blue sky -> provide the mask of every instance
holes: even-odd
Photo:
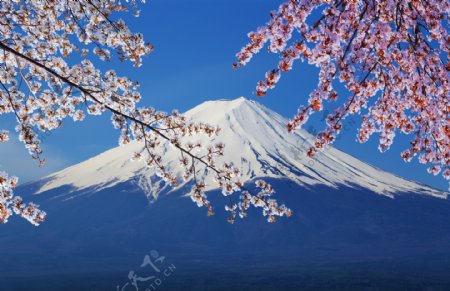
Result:
[[[140,68],[134,68],[131,64],[113,61],[99,65],[105,69],[115,68],[120,75],[126,75],[141,83],[142,105],[152,106],[158,109],[168,111],[175,108],[181,111],[185,111],[206,100],[217,99],[232,99],[243,96],[257,101],[287,117],[291,117],[296,113],[298,106],[307,102],[308,94],[317,85],[317,69],[306,64],[297,63],[294,70],[283,77],[275,90],[269,92],[266,97],[260,98],[254,95],[255,83],[264,76],[265,71],[274,67],[278,61],[276,56],[267,54],[265,50],[252,61],[247,67],[235,70],[230,66],[235,60],[235,54],[247,41],[247,33],[268,20],[270,10],[276,9],[281,1],[257,0],[171,0],[152,0],[141,6],[141,16],[137,18],[126,18],[132,30],[143,33],[146,39],[154,45],[156,50],[144,60],[144,65]],[[62,128],[45,137],[44,146],[48,165],[43,169],[39,169],[19,143],[14,141],[6,144],[0,144],[0,168],[20,177],[24,181],[33,180],[72,164],[86,159],[117,145],[118,133],[112,128],[108,115],[100,117],[90,117],[82,123],[65,122]],[[398,153],[408,145],[408,137],[399,137],[391,150],[383,154],[378,151],[376,137],[364,145],[355,142],[356,126],[342,133],[340,140],[335,144],[338,148],[367,162],[404,177],[422,182],[441,189],[448,189],[448,183],[439,177],[434,177],[426,173],[426,167],[415,162],[407,164],[402,161]],[[318,130],[323,128],[318,115],[305,128],[312,126]],[[7,123],[10,129],[13,123],[11,118],[7,118]]]

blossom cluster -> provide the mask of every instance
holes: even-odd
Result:
[[[434,175],[441,173],[445,179],[450,180],[450,66],[449,62],[450,48],[449,22],[450,2],[435,0],[425,1],[385,0],[294,0],[283,3],[277,11],[272,12],[270,21],[264,26],[249,34],[250,41],[237,55],[238,62],[234,66],[243,66],[267,44],[269,52],[280,55],[278,67],[268,72],[265,79],[257,84],[256,94],[262,96],[278,82],[282,73],[291,70],[295,61],[299,60],[315,66],[320,70],[317,88],[310,93],[307,105],[300,107],[297,114],[287,125],[289,131],[299,128],[307,122],[312,113],[323,110],[325,103],[337,100],[339,96],[334,87],[339,82],[345,86],[348,92],[339,107],[327,117],[325,129],[317,135],[315,145],[306,152],[310,157],[326,145],[333,142],[341,131],[343,120],[354,113],[362,116],[362,123],[357,136],[358,141],[365,142],[375,133],[379,134],[379,149],[383,152],[390,148],[397,133],[413,135],[411,146],[400,154],[406,162],[416,156],[420,163],[429,165],[428,172]]]
[[[39,225],[45,219],[46,213],[40,210],[37,205],[33,203],[25,204],[20,197],[13,195],[13,189],[16,187],[18,179],[14,177],[9,177],[5,172],[0,172],[0,222],[5,223],[9,220],[8,219],[13,213],[22,217],[26,219],[31,223],[35,225]]]
[[[283,216],[290,217],[294,213],[288,208],[284,205],[279,205],[277,201],[271,197],[275,192],[271,185],[262,180],[257,180],[255,184],[259,191],[256,195],[252,195],[249,191],[245,191],[241,194],[237,203],[233,203],[232,200],[230,204],[225,206],[225,210],[231,212],[231,216],[228,220],[229,223],[234,223],[236,217],[238,214],[240,218],[245,218],[248,214],[248,209],[252,206],[256,208],[262,208],[263,215],[266,217],[268,222],[272,223],[276,221],[276,216],[282,217]]]

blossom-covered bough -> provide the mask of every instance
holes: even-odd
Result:
[[[400,154],[406,162],[417,156],[420,163],[429,165],[428,172],[434,175],[441,173],[445,179],[450,180],[450,66],[449,62],[450,46],[449,26],[450,1],[426,0],[292,0],[282,4],[277,11],[272,12],[268,24],[249,34],[250,42],[237,55],[238,61],[234,66],[243,66],[267,44],[269,52],[279,54],[280,60],[277,68],[266,73],[266,78],[257,84],[256,95],[263,96],[278,83],[282,73],[291,70],[295,61],[299,59],[320,68],[318,86],[309,96],[308,105],[300,107],[298,113],[287,125],[289,132],[300,127],[307,122],[310,115],[317,111],[321,111],[325,102],[335,101],[339,96],[334,87],[339,82],[346,86],[348,93],[340,107],[327,117],[325,129],[317,135],[316,145],[308,150],[307,155],[312,156],[318,151],[334,141],[342,128],[344,119],[353,114],[362,114],[362,122],[358,136],[359,142],[366,142],[372,134],[379,133],[379,149],[383,152],[389,149],[397,132],[414,135],[410,142],[411,146]]]
[[[119,142],[122,146],[134,140],[142,142],[143,147],[130,158],[143,161],[168,183],[175,186],[178,182],[172,170],[167,167],[162,155],[163,145],[169,143],[180,152],[180,165],[184,172],[184,179],[194,179],[195,183],[189,197],[198,205],[207,207],[209,216],[213,214],[213,208],[205,192],[204,178],[199,177],[198,172],[207,170],[215,176],[215,180],[225,196],[229,197],[226,208],[231,214],[230,223],[238,216],[245,217],[249,206],[261,207],[270,222],[277,216],[291,216],[291,211],[271,198],[273,191],[271,186],[261,181],[257,182],[258,193],[252,194],[246,190],[239,178],[239,170],[229,163],[218,167],[215,161],[218,156],[222,156],[224,145],[220,143],[206,145],[184,141],[183,137],[202,134],[211,137],[219,133],[218,128],[206,124],[188,120],[177,112],[167,114],[154,109],[136,107],[141,97],[137,90],[138,84],[125,77],[120,77],[112,70],[103,73],[96,68],[92,60],[92,54],[103,60],[111,59],[111,51],[116,52],[122,61],[128,60],[140,67],[143,57],[150,53],[153,47],[145,42],[142,35],[130,32],[124,21],[111,18],[114,13],[132,11],[137,16],[139,12],[135,1],[125,2],[118,0],[61,0],[57,1],[29,0],[1,0],[0,5],[0,114],[14,114],[17,121],[16,132],[33,158],[43,164],[40,133],[60,128],[64,119],[71,118],[76,121],[84,120],[86,114],[99,115],[105,112],[112,112],[112,124],[121,131]],[[24,217],[36,225],[43,221],[46,214],[33,203],[24,204],[20,198],[12,195],[18,179],[9,177],[6,173],[0,173],[0,221],[5,222],[14,213]],[[0,143],[10,139],[7,129],[0,131]],[[238,199],[233,199],[236,191],[240,192]]]

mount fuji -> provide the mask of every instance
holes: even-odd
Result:
[[[36,229],[16,218],[1,228],[0,283],[17,290],[26,289],[26,281],[41,285],[46,290],[61,289],[70,276],[78,277],[74,289],[111,290],[127,277],[129,269],[138,268],[145,254],[155,249],[177,267],[177,278],[169,280],[160,289],[179,289],[188,281],[200,289],[209,290],[210,282],[195,275],[200,272],[216,278],[212,283],[216,290],[242,289],[242,284],[279,289],[304,286],[297,279],[314,269],[321,275],[325,269],[335,275],[351,265],[351,273],[366,267],[377,273],[418,271],[403,266],[431,265],[429,275],[435,275],[449,266],[450,252],[450,202],[446,200],[448,193],[397,176],[370,165],[332,147],[318,154],[313,160],[304,156],[304,152],[314,143],[314,137],[302,129],[288,135],[285,129],[286,119],[262,105],[241,97],[234,100],[208,101],[186,112],[186,116],[197,121],[219,126],[222,130],[216,141],[225,142],[224,161],[230,161],[241,170],[243,182],[262,178],[274,186],[278,200],[294,210],[294,217],[278,219],[275,224],[268,224],[259,212],[250,212],[249,217],[232,225],[226,223],[226,213],[218,208],[214,217],[206,217],[205,209],[197,208],[185,195],[191,180],[171,189],[142,163],[129,161],[132,155],[143,146],[136,142],[110,150],[37,181],[19,187],[15,192],[41,205],[48,213],[47,221]],[[208,194],[214,205],[221,205],[223,197],[210,180],[206,180]],[[169,146],[164,148],[164,157],[176,172],[177,152]],[[260,281],[255,279],[255,273],[278,279],[290,276],[290,286],[284,286],[282,281]],[[57,275],[64,279],[50,282],[30,278],[50,278]],[[10,279],[17,273],[24,274],[19,283]],[[385,266],[402,266],[389,269]]]
[[[287,133],[285,127],[287,120],[278,114],[259,104],[242,97],[234,100],[208,101],[185,113],[187,118],[219,126],[222,130],[217,140],[226,143],[223,161],[229,161],[240,167],[245,182],[257,177],[286,178],[301,186],[309,188],[320,185],[336,188],[343,187],[364,188],[373,192],[392,197],[396,193],[408,192],[445,198],[447,194],[401,178],[364,163],[336,149],[331,148],[320,154],[313,161],[303,155],[316,139],[303,129],[291,134]],[[153,178],[145,164],[137,162],[130,162],[130,157],[142,148],[143,144],[135,142],[126,146],[114,148],[86,161],[44,178],[44,183],[36,193],[41,193],[64,186],[70,186],[74,189],[62,195],[73,198],[71,192],[89,189],[96,191],[109,188],[137,177]],[[169,168],[176,168],[178,152],[168,146],[164,153],[164,157],[169,163]],[[164,189],[160,180],[150,182],[153,195],[157,196]],[[207,145],[207,137],[196,139]],[[208,190],[213,190],[214,183],[207,183]]]

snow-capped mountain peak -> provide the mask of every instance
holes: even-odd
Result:
[[[288,133],[285,126],[287,121],[284,117],[253,101],[241,97],[233,100],[207,101],[186,112],[185,115],[191,119],[219,126],[222,130],[216,141],[225,142],[224,161],[230,161],[240,167],[244,182],[258,177],[287,178],[302,186],[309,187],[324,185],[335,188],[343,186],[367,189],[380,194],[391,196],[399,192],[410,192],[446,198],[446,193],[401,178],[369,165],[334,148],[322,152],[313,159],[306,157],[304,153],[314,143],[314,137],[304,130]],[[42,193],[62,186],[71,185],[75,190],[88,189],[104,189],[140,176],[147,177],[152,175],[151,170],[145,167],[144,163],[130,161],[132,154],[142,148],[142,144],[134,142],[122,147],[116,147],[90,159],[44,178],[45,182],[38,192]],[[165,156],[174,170],[176,167],[178,152],[169,148]],[[159,191],[162,184],[153,180],[152,191]],[[209,189],[214,189],[214,183],[208,183]],[[199,137],[206,144],[206,137]]]

